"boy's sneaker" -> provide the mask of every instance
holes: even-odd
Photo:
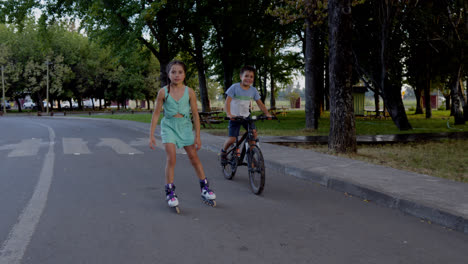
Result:
[[[166,200],[168,204],[168,206],[173,207],[174,207],[178,206],[179,202],[178,203],[177,194],[176,196],[174,192],[175,190],[175,185],[173,184],[166,184],[165,188],[166,196]]]
[[[222,148],[219,155],[220,155],[222,161],[228,160],[227,159],[227,152],[223,149]]]

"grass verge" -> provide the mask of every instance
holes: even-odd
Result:
[[[446,140],[414,143],[403,143],[383,145],[359,145],[357,154],[337,154],[340,156],[403,170],[415,172],[462,182],[468,183],[468,155],[466,155],[466,149],[468,149],[468,140],[450,140]],[[289,146],[310,149],[319,152],[330,154],[327,145],[284,144]]]

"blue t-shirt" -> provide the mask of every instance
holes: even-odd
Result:
[[[232,98],[231,104],[230,106],[231,114],[235,116],[239,116],[248,117],[250,114],[249,110],[250,106],[250,103],[252,99],[256,101],[260,99],[260,96],[256,88],[251,85],[248,90],[244,90],[240,85],[240,83],[235,83],[226,91],[226,95]]]

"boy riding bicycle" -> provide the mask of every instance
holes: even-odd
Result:
[[[240,72],[240,76],[241,82],[233,84],[226,92],[227,97],[225,103],[225,110],[227,115],[230,119],[228,128],[229,130],[229,136],[226,140],[221,151],[221,156],[224,160],[226,157],[226,151],[236,140],[239,134],[241,124],[247,130],[247,125],[245,121],[237,121],[233,119],[237,116],[248,117],[250,114],[250,103],[252,99],[254,100],[267,117],[272,117],[263,103],[260,98],[260,96],[256,88],[252,86],[255,75],[255,68],[248,66],[244,66]],[[257,135],[254,123],[249,124],[253,130],[254,137],[256,140]]]

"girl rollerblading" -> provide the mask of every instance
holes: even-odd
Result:
[[[168,85],[162,88],[158,93],[151,123],[149,142],[150,148],[155,149],[156,145],[156,141],[154,134],[161,112],[164,105],[164,117],[161,121],[161,138],[166,154],[165,182],[166,199],[169,206],[175,208],[179,214],[179,202],[174,192],[174,172],[176,161],[176,148],[184,148],[200,182],[203,181],[202,192],[202,197],[207,200],[208,204],[214,206],[216,197],[213,191],[209,188],[202,165],[198,156],[197,151],[201,149],[200,128],[200,122],[197,107],[197,100],[195,92],[190,88],[185,85],[186,65],[180,61],[172,61],[167,65]],[[193,122],[190,113],[192,113]]]

